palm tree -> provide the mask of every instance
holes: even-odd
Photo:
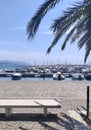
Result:
[[[47,53],[50,53],[51,49],[56,45],[59,40],[65,33],[67,34],[62,45],[62,49],[63,51],[68,41],[71,40],[72,43],[74,43],[78,37],[78,48],[80,49],[85,45],[86,52],[85,55],[84,61],[85,63],[87,59],[91,50],[91,0],[83,0],[83,1],[75,3],[74,3],[73,7],[67,8],[59,18],[55,19],[50,28],[53,32],[55,34],[52,42],[47,51]],[[43,18],[49,10],[55,7],[58,3],[62,2],[62,0],[46,0],[40,7],[33,17],[30,20],[27,26],[27,29],[28,39],[33,38],[34,38],[35,35]],[[69,28],[70,30],[68,34],[66,33]]]

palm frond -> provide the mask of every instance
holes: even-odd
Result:
[[[71,39],[71,43],[74,43],[77,38],[78,40],[79,36],[80,38],[82,34],[85,33],[86,29],[86,23],[88,19],[87,15],[82,16],[84,15],[82,15],[79,21],[77,22],[76,27],[77,27],[75,32]],[[80,43],[79,41],[78,45],[79,47],[79,43]]]
[[[82,2],[78,2],[73,4],[74,5],[63,12],[63,15],[56,19],[54,21],[50,29],[55,33],[54,38],[52,42],[47,51],[47,53],[50,53],[51,49],[55,46],[60,39],[67,31],[69,29],[72,27],[72,28],[69,33],[66,37],[62,45],[62,50],[64,49],[68,41],[71,39],[71,41],[72,43],[76,41],[77,38],[79,38],[78,44],[78,48],[81,49],[85,44],[86,48],[86,52],[84,61],[85,63],[91,50],[91,17],[91,0],[83,0]],[[43,18],[49,10],[55,7],[61,0],[46,0],[40,7],[33,17],[32,17],[27,26],[27,30],[28,38],[29,39],[34,37],[36,33]]]
[[[89,38],[86,44],[86,50],[84,62],[86,62],[87,59],[91,50],[91,38]]]
[[[91,30],[91,16],[87,14],[90,14],[91,10],[91,1],[88,2],[84,2],[80,5],[75,5],[75,7],[71,8],[68,9],[70,10],[65,11],[63,16],[62,16],[54,21],[53,26],[52,24],[51,28],[55,34],[56,34],[54,39],[50,47],[48,48],[47,53],[49,53],[53,47],[54,46],[55,46],[58,41],[67,30],[68,29],[75,24],[75,28],[72,29],[67,36],[62,46],[62,50],[64,49],[66,45],[68,40],[71,38],[72,40],[71,42],[75,41],[77,38],[81,38],[80,39],[78,43],[79,50],[80,49],[86,44],[87,44],[86,51],[85,60],[84,60],[85,62],[87,58],[91,49],[91,48],[88,44],[90,43],[86,41],[91,37],[88,36],[88,32],[90,32]],[[86,35],[85,32],[87,32],[87,33]],[[89,47],[90,49],[88,49]],[[85,35],[82,35],[83,34]]]
[[[55,5],[59,3],[61,0],[46,0],[40,7],[33,17],[32,17],[27,26],[27,29],[28,39],[33,38],[37,31],[39,27],[41,21],[45,15],[49,10],[50,9],[54,7],[55,7]]]
[[[49,47],[47,51],[47,53],[50,53],[51,49],[56,45],[58,41],[66,31],[70,28],[71,24],[65,26],[57,32],[55,37],[53,41]]]
[[[80,50],[83,46],[84,46],[88,39],[88,33],[86,32],[80,39],[78,43],[78,46]]]
[[[82,2],[79,4],[75,4],[73,8],[69,8],[65,11],[63,12],[63,16],[60,17],[54,20],[54,22],[51,27],[51,30],[54,32],[56,32],[60,29],[58,28],[62,28],[64,25],[69,24],[73,22],[78,19],[80,19],[81,16],[86,14],[86,12],[91,11],[91,2],[88,2],[88,5],[87,2]]]
[[[81,37],[81,34],[83,34],[78,43],[78,46],[80,50],[85,44],[86,48],[86,52],[84,61],[85,63],[91,50],[91,14],[88,13],[88,15],[84,15],[86,16],[82,19],[81,20],[80,25],[79,23],[78,28],[76,34],[74,34],[76,40],[80,35]]]
[[[79,10],[81,11],[79,12],[78,11],[78,7],[73,8],[69,9],[69,11],[66,11],[64,15],[65,16],[63,16],[56,20],[52,27],[50,28],[54,28],[53,32],[54,30],[56,34],[54,39],[52,43],[49,47],[47,51],[47,53],[50,53],[51,49],[56,45],[58,41],[63,35],[63,33],[64,35],[66,31],[75,23],[76,23],[77,20],[82,16],[82,12],[80,8]],[[70,33],[63,45],[62,48],[63,49],[66,44],[68,38],[70,38],[72,34],[72,32],[70,32]],[[78,13],[76,13],[73,15],[74,10],[76,10]],[[58,27],[57,25],[58,23]],[[81,9],[81,6],[80,7]]]
[[[88,36],[87,42],[85,44],[86,48],[86,52],[84,61],[85,63],[91,50],[91,14],[89,12],[88,19],[85,26],[86,26],[86,29],[88,34],[87,38]]]
[[[76,25],[75,28],[74,26],[72,30],[71,28],[71,30],[67,36],[63,44],[61,49],[64,50],[65,47],[67,42],[68,42],[71,37],[76,29]]]

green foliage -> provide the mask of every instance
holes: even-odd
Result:
[[[55,46],[61,37],[66,33],[66,35],[67,35],[62,45],[62,51],[65,48],[68,41],[69,41],[70,39],[73,44],[79,37],[78,45],[79,50],[80,49],[85,45],[86,52],[85,55],[84,61],[85,63],[87,59],[91,50],[91,43],[90,45],[91,39],[91,13],[90,15],[91,9],[91,0],[84,0],[80,2],[78,2],[73,4],[73,7],[71,7],[67,8],[59,18],[55,19],[51,27],[51,31],[52,30],[54,34],[55,32],[54,38],[52,43],[49,47],[47,51],[47,53],[50,53],[51,49]],[[35,35],[43,18],[49,10],[50,9],[54,8],[61,0],[46,0],[40,7],[33,17],[30,20],[28,24],[27,29],[28,39],[33,38]],[[68,34],[66,32],[69,30],[70,30]]]

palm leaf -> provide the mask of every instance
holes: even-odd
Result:
[[[89,38],[86,44],[86,50],[84,62],[86,62],[87,59],[91,50],[91,38]]]
[[[56,34],[56,35],[52,43],[49,47],[47,51],[47,53],[50,53],[51,49],[56,45],[58,41],[69,28],[79,19],[80,19],[81,15],[82,17],[82,13],[83,11],[82,6],[77,6],[73,8],[69,8],[69,11],[65,11],[65,12],[64,16],[60,17],[59,19],[55,20],[55,22],[51,28],[51,29],[55,29],[53,30]],[[64,47],[66,44],[67,40],[64,42],[62,49],[63,47],[64,49]],[[68,37],[67,38],[67,39],[73,34],[70,33]],[[58,24],[58,26],[56,25]],[[76,13],[73,13],[74,12]],[[57,29],[56,27],[57,26]]]
[[[76,26],[76,30],[74,34],[71,39],[71,43],[74,43],[77,38],[78,40],[79,36],[80,38],[82,34],[85,33],[86,29],[86,22],[88,19],[87,15],[84,15],[83,17],[83,14],[77,23]],[[79,47],[80,43],[80,41],[78,44]]]
[[[50,29],[55,33],[53,42],[52,42],[47,51],[48,54],[51,50],[57,43],[60,39],[66,32],[69,29],[73,26],[73,27],[69,33],[64,41],[62,46],[62,50],[64,49],[68,41],[71,39],[71,42],[74,42],[79,37],[78,46],[80,50],[85,44],[86,48],[86,52],[84,62],[86,62],[88,56],[91,50],[91,43],[90,45],[91,39],[91,6],[91,0],[83,0],[83,2],[78,2],[73,4],[73,7],[68,8],[68,9],[63,12],[63,15],[56,19],[54,21]],[[43,18],[49,10],[56,6],[61,0],[46,0],[40,7],[34,16],[32,17],[27,26],[27,29],[28,39],[33,38],[36,33]]]
[[[61,49],[64,50],[65,47],[67,43],[73,34],[76,29],[76,26],[74,27],[73,28],[69,33],[66,38],[63,44]]]
[[[78,46],[80,50],[83,46],[84,46],[88,39],[88,33],[86,32],[80,39],[78,43]]]
[[[58,41],[66,31],[70,28],[71,24],[64,26],[63,28],[58,31],[60,32],[57,32],[55,37],[52,43],[49,47],[47,51],[47,53],[50,53],[51,49],[56,45]]]
[[[46,0],[45,3],[42,4],[34,16],[33,18],[32,16],[32,18],[29,22],[27,26],[27,29],[28,39],[33,38],[37,31],[39,27],[39,25],[41,21],[45,15],[49,10],[50,9],[54,7],[55,7],[55,5],[59,3],[61,0]]]
[[[51,28],[56,35],[50,47],[48,48],[47,53],[49,53],[53,47],[54,46],[56,45],[58,41],[67,30],[70,27],[74,24],[76,23],[75,28],[70,31],[65,40],[62,46],[62,50],[64,49],[66,45],[68,40],[71,38],[72,38],[72,42],[76,40],[77,38],[81,37],[78,43],[78,46],[80,50],[86,43],[87,48],[86,46],[86,52],[84,61],[86,62],[88,56],[91,49],[91,45],[87,45],[91,43],[88,40],[88,42],[86,41],[90,38],[91,34],[89,37],[88,35],[88,32],[91,32],[90,25],[91,27],[91,17],[87,15],[90,14],[91,10],[91,1],[88,2],[83,2],[82,5],[75,5],[75,7],[71,8],[68,9],[70,10],[65,11],[63,16],[62,16],[54,21],[54,22]],[[84,34],[86,31],[87,33],[87,34]],[[73,33],[73,32],[75,32],[74,36]],[[84,35],[82,35],[83,33]],[[73,39],[72,37],[73,35]]]
[[[86,14],[86,12],[91,11],[91,2],[88,3],[90,4],[86,4],[86,2],[81,3],[83,2],[79,3],[81,4],[75,4],[73,8],[69,8],[65,11],[63,12],[63,16],[60,17],[54,20],[54,22],[51,27],[51,30],[53,30],[53,32],[56,32],[60,29],[58,28],[62,28],[64,25],[72,23],[75,19],[78,20],[76,19],[80,19],[81,16]]]

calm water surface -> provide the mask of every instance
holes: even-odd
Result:
[[[33,81],[43,81],[43,78],[22,78],[19,80],[24,81],[25,80],[26,81],[30,81],[28,80]],[[12,81],[11,77],[0,77],[0,81]],[[54,79],[52,78],[45,78],[46,81],[52,81]],[[69,78],[65,78],[64,82],[65,81],[71,81],[73,79]]]

